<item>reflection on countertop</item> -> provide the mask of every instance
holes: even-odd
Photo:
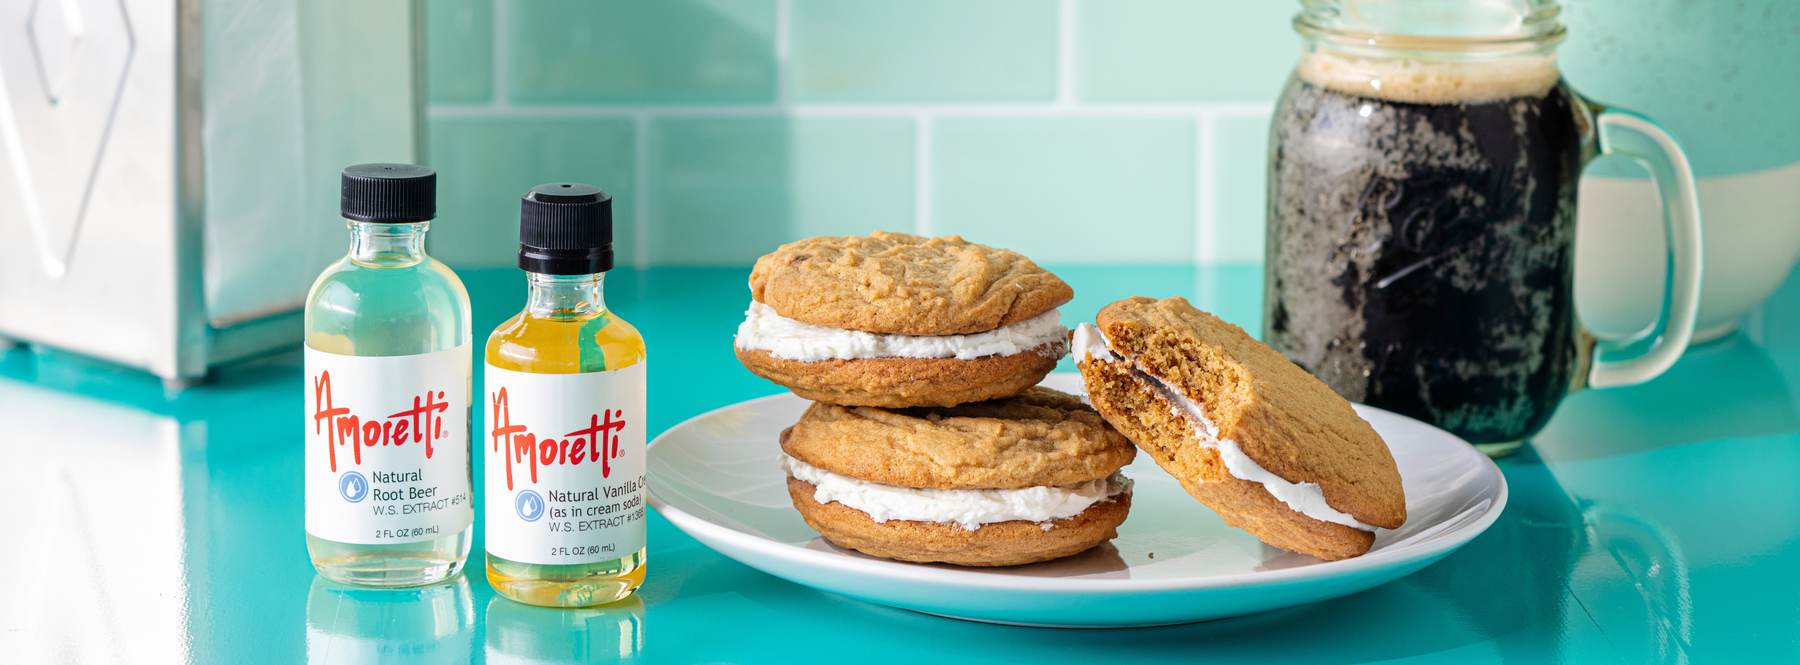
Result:
[[[347,589],[315,578],[302,537],[299,356],[293,352],[221,369],[207,384],[169,394],[156,378],[29,346],[0,352],[0,565],[15,573],[0,605],[0,660],[23,662],[554,662],[585,659],[657,663],[790,661],[802,626],[808,652],[875,660],[1010,662],[1086,657],[1131,662],[1349,663],[1413,658],[1461,662],[1731,662],[1800,660],[1792,636],[1800,615],[1800,453],[1800,280],[1791,279],[1737,334],[1693,349],[1671,372],[1643,386],[1574,394],[1533,445],[1499,463],[1511,486],[1510,506],[1489,531],[1443,561],[1391,584],[1323,603],[1196,625],[1112,631],[1064,631],[974,624],[860,603],[785,582],[720,556],[653,515],[649,521],[651,575],[637,597],[615,606],[573,611],[529,607],[498,598],[478,572],[438,586],[398,590]],[[644,332],[659,360],[651,385],[651,430],[656,433],[700,412],[776,391],[737,366],[729,342],[748,297],[743,268],[617,270],[609,279],[609,304]],[[1087,321],[1108,300],[1134,294],[1185,296],[1254,331],[1261,283],[1256,269],[1054,267],[1078,290],[1064,318]],[[518,309],[523,293],[516,270],[463,271],[475,305],[474,327],[486,331]],[[1062,565],[1106,567],[1108,551]]]
[[[184,662],[189,648],[185,592],[191,572],[183,559],[189,527],[184,510],[184,457],[197,439],[193,428],[184,428],[177,418],[0,377],[0,497],[0,528],[8,543],[0,548],[0,568],[14,573],[0,610],[0,651],[23,662]]]
[[[467,579],[460,576],[449,582],[413,588],[375,589],[346,586],[315,575],[307,603],[306,648],[308,662],[317,664],[338,663],[353,665],[408,662],[469,663],[474,635],[474,609]]]
[[[1551,423],[1533,441],[1551,461],[1564,462],[1636,453],[1701,441],[1785,434],[1800,430],[1800,409],[1784,375],[1769,352],[1739,333],[1689,349],[1678,364],[1656,380],[1640,385],[1578,392],[1564,401]]]
[[[527,605],[496,596],[487,605],[485,655],[488,663],[540,663],[597,662],[631,664],[643,662],[645,622],[645,606],[640,598],[633,596],[618,602],[596,607],[573,609],[546,608]]]

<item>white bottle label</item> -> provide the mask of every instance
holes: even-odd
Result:
[[[543,565],[583,564],[607,561],[638,552],[646,543],[645,503],[646,443],[646,361],[619,370],[574,374],[545,374],[521,372],[485,366],[485,408],[489,430],[485,444],[485,541],[487,552],[512,561]]]
[[[408,356],[368,357],[338,355],[306,347],[305,529],[318,538],[354,544],[394,544],[427,541],[459,533],[473,523],[471,474],[469,454],[470,344],[449,350]]]

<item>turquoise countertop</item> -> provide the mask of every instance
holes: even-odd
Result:
[[[153,378],[23,346],[0,355],[0,564],[11,574],[0,598],[0,659],[12,662],[531,662],[585,660],[665,663],[1066,661],[1259,663],[1446,662],[1800,662],[1800,279],[1791,279],[1738,333],[1692,350],[1672,371],[1646,385],[1573,395],[1534,444],[1500,463],[1513,493],[1505,513],[1489,531],[1439,563],[1389,585],[1331,601],[1246,617],[1176,627],[1099,631],[1036,629],[970,623],[876,606],[798,586],[726,559],[653,516],[648,581],[633,601],[595,610],[561,611],[527,607],[496,597],[479,570],[446,585],[406,590],[354,590],[322,582],[309,566],[302,535],[302,395],[297,352],[225,369],[211,382],[171,396]],[[712,408],[778,391],[736,364],[729,341],[748,299],[744,269],[617,270],[608,280],[609,306],[644,332],[655,360],[649,408],[653,434]],[[1089,320],[1105,302],[1131,295],[1183,295],[1252,331],[1259,329],[1260,269],[1224,268],[1058,268],[1078,293],[1064,320]],[[479,336],[519,309],[525,293],[520,272],[466,271]]]

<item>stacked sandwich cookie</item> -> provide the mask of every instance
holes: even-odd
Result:
[[[1070,286],[1016,252],[965,242],[960,237],[930,238],[877,231],[869,236],[817,237],[785,245],[756,261],[750,279],[753,301],[735,340],[738,358],[749,370],[808,399],[848,405],[892,407],[945,406],[1013,395],[1039,382],[1066,353],[1068,329],[1060,324],[1057,307],[1073,298]]]
[[[967,242],[958,237],[932,238],[877,232],[869,236],[819,237],[785,245],[758,261],[750,278],[753,300],[735,341],[737,356],[749,370],[815,402],[780,439],[792,503],[809,525],[838,545],[883,558],[977,566],[1015,565],[1069,556],[1114,538],[1130,507],[1130,482],[1117,473],[1136,453],[1130,442],[1078,398],[1035,386],[1067,351],[1068,332],[1055,309],[1074,295],[1066,283],[1015,252]]]
[[[1174,297],[1164,300],[1136,297],[1108,304],[1097,316],[1097,326],[1082,323],[1074,333],[1074,354],[1090,398],[1099,412],[1169,473],[1193,496],[1233,525],[1274,546],[1327,559],[1342,559],[1361,555],[1372,547],[1377,529],[1398,529],[1406,520],[1405,498],[1397,467],[1384,441],[1345,401],[1317,379],[1243,331]]]
[[[835,544],[877,556],[910,561],[985,566],[1024,564],[1076,554],[1115,537],[1128,512],[1130,481],[1117,473],[1136,453],[1129,442],[1076,397],[1035,386],[1017,396],[956,406],[889,409],[814,403],[796,425],[783,432],[781,444],[791,498],[807,523]]]

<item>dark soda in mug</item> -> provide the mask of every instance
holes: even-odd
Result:
[[[1581,102],[1562,85],[1553,65],[1531,60],[1513,67],[1463,68],[1440,66],[1425,77],[1385,76],[1386,90],[1353,90],[1330,75],[1329,54],[1310,54],[1288,85],[1276,112],[1271,139],[1271,189],[1264,340],[1348,398],[1430,422],[1477,442],[1520,440],[1542,427],[1571,385],[1578,335],[1572,304],[1574,223],[1584,138],[1591,120]]]
[[[1579,96],[1561,78],[1553,51],[1564,35],[1553,0],[1517,2],[1517,15],[1488,15],[1483,5],[1426,15],[1376,3],[1346,4],[1341,0],[1306,0],[1295,24],[1306,44],[1299,64],[1277,106],[1271,129],[1263,340],[1345,397],[1437,425],[1496,455],[1510,451],[1544,427],[1565,395],[1586,386],[1626,385],[1654,377],[1676,361],[1691,335],[1700,281],[1699,215],[1690,171],[1674,139],[1643,116],[1601,106]],[[1602,153],[1631,157],[1650,168],[1663,199],[1672,270],[1663,318],[1638,338],[1657,340],[1637,358],[1613,357],[1635,340],[1601,341],[1581,326],[1574,308],[1574,244],[1579,181],[1584,165]]]

